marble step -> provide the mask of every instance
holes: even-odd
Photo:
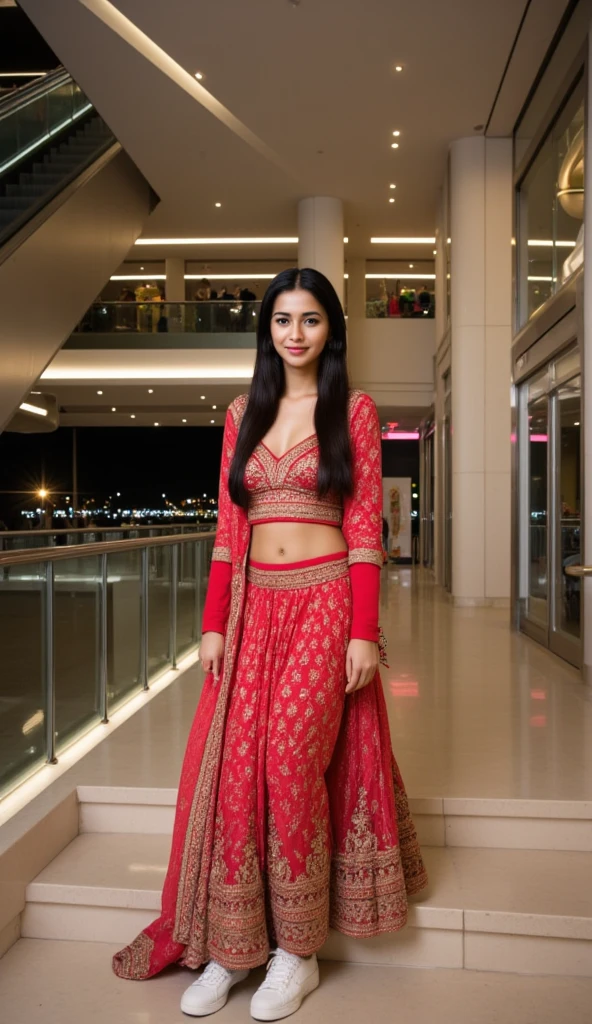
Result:
[[[356,963],[455,968],[592,977],[592,854],[571,852],[426,847],[424,851],[431,889],[411,905],[408,926],[398,933],[358,941],[332,931],[320,954],[323,959]],[[127,943],[160,913],[160,894],[170,851],[169,835],[87,833],[79,835],[26,889],[26,904],[21,920],[21,935],[31,938]]]
[[[592,801],[578,801],[410,797],[410,805],[421,846],[474,847],[592,852]],[[172,833],[177,790],[170,788],[79,786],[77,791],[80,804],[80,832]]]
[[[348,965],[320,962],[320,987],[307,998],[293,1020],[303,1024],[359,1024],[360,1020],[375,1024],[499,1024],[589,1024],[592,1001],[592,980],[584,978],[533,977],[472,971],[419,971],[402,967]],[[114,976],[109,965],[118,945],[93,942],[58,942],[24,939],[17,943],[0,962],[0,999],[6,1020],[14,1024],[103,1024],[110,1019],[119,1024],[170,1024],[183,1019],[178,1005],[183,992],[196,976],[190,970],[176,967],[139,986]],[[265,976],[264,968],[258,968],[243,982],[233,988],[226,1006],[210,1019],[218,1024],[235,1024],[250,1021],[250,998]]]

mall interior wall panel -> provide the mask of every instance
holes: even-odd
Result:
[[[510,599],[510,405],[511,336],[512,140],[471,137],[453,142],[450,157],[451,290],[452,423],[452,589],[454,601],[477,604]]]
[[[435,320],[407,319],[369,319],[357,320],[352,331],[350,326],[349,370],[352,380],[356,387],[384,392],[386,397],[391,392],[402,396],[402,404],[430,407],[433,396],[433,360],[436,342]],[[386,401],[381,404],[395,404],[395,400]]]
[[[583,354],[584,369],[583,380],[584,431],[583,456],[584,498],[583,506],[584,536],[583,546],[584,564],[588,566],[592,565],[592,413],[592,373],[589,368],[592,363],[592,289],[592,260],[589,256],[584,262],[584,282],[583,325],[584,329]],[[587,577],[582,581],[584,594],[583,611],[583,676],[588,683],[592,682],[592,577]],[[592,252],[592,202],[588,201],[592,193],[592,161],[588,158],[585,162],[585,193],[587,197],[584,208],[584,251],[588,253]],[[592,75],[589,70],[592,59],[592,30],[588,36],[587,116],[586,131],[588,153],[590,149],[592,107]]]
[[[37,380],[81,318],[104,284],[141,232],[151,210],[152,196],[149,186],[127,155],[114,146],[93,168],[45,209],[14,241],[10,254],[4,260],[0,251],[0,307],[2,311],[2,329],[0,335],[0,431],[11,418],[24,396]]]

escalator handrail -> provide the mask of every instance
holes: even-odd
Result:
[[[72,81],[72,76],[62,67],[24,86],[15,93],[0,99],[0,120],[27,106],[36,98],[52,91],[59,86]]]

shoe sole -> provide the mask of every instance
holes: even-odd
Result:
[[[296,1012],[300,1007],[305,997],[313,991],[319,986],[320,980],[318,969],[305,983],[303,990],[299,996],[281,1008],[281,1010],[264,1010],[259,1013],[254,1013],[251,1009],[251,1015],[253,1019],[261,1021],[273,1021],[282,1019]]]
[[[184,1006],[184,998],[182,998],[180,1006],[181,1011],[187,1015],[197,1017],[210,1015],[218,1011],[223,1008],[227,1001],[231,990],[234,986],[244,980],[248,977],[249,971],[245,971],[242,976],[234,980],[227,993],[214,1002],[210,1003],[207,1007],[203,1007],[199,1009],[189,1009]]]

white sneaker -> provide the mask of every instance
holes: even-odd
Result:
[[[305,959],[278,948],[272,952],[272,958],[267,965],[267,977],[251,999],[251,1016],[257,1020],[266,1021],[278,1020],[288,1016],[298,1010],[305,996],[319,986],[319,973],[316,953]]]
[[[231,987],[246,978],[249,974],[249,970],[229,970],[212,959],[199,977],[183,994],[180,1007],[183,1013],[194,1016],[203,1016],[216,1012],[225,1005]]]

